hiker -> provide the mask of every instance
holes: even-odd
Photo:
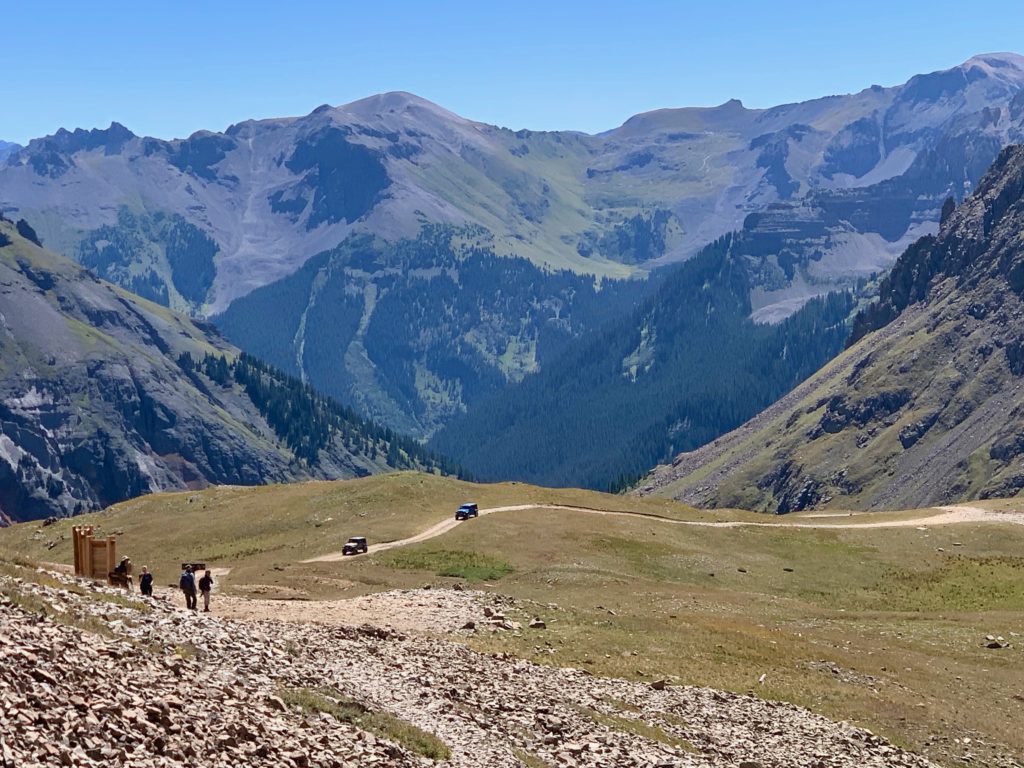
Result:
[[[119,581],[123,581],[125,587],[129,592],[133,591],[131,572],[131,562],[129,557],[126,555],[121,558],[119,564],[113,569]]]
[[[153,574],[150,573],[147,566],[142,566],[140,576],[140,591],[142,595],[152,597],[153,593]]]
[[[186,609],[191,610],[197,610],[197,596],[195,576],[191,565],[185,565],[179,581],[179,586],[184,594],[186,603]]]
[[[206,570],[204,575],[199,581],[199,590],[203,596],[204,608],[204,612],[209,612],[210,598],[214,581],[210,570]]]

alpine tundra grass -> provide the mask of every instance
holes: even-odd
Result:
[[[865,515],[767,517],[743,512],[694,510],[678,503],[512,484],[476,485],[411,472],[354,481],[254,488],[221,488],[140,498],[100,513],[49,525],[27,524],[0,531],[0,548],[40,561],[70,562],[70,524],[87,522],[119,536],[119,550],[156,570],[158,585],[175,581],[181,560],[200,559],[231,572],[217,578],[222,592],[306,600],[343,598],[395,588],[445,587],[468,581],[471,565],[502,564],[473,586],[515,598],[508,615],[525,626],[521,631],[470,631],[460,636],[477,650],[514,654],[544,664],[585,668],[596,675],[709,686],[794,702],[828,716],[857,723],[948,765],[969,752],[977,764],[1014,765],[1007,756],[1024,754],[1024,698],[1024,526],[996,522],[929,526],[938,509]],[[481,508],[540,503],[643,513],[643,517],[596,515],[580,510],[534,508],[487,514],[460,524],[437,538],[374,554],[374,544],[410,537],[450,518],[465,501],[476,501]],[[371,553],[333,562],[301,563],[307,558],[339,550],[348,535],[367,535]],[[724,528],[677,525],[671,521],[756,523],[760,525]],[[898,521],[911,524],[890,528],[839,528],[835,526]],[[987,508],[1018,512],[1024,503],[991,502]],[[987,635],[1003,636],[1009,648],[985,648]],[[524,628],[535,615],[545,620],[546,630]],[[461,572],[461,577],[438,576],[441,571]]]

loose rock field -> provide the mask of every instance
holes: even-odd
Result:
[[[856,727],[831,721],[794,706],[709,689],[596,678],[581,670],[544,667],[510,657],[478,654],[455,642],[370,625],[350,626],[255,620],[243,622],[187,613],[164,599],[141,599],[55,574],[34,574],[24,578],[0,575],[0,766],[24,768],[39,766],[418,766],[436,764],[399,730],[392,740],[324,712],[302,710],[293,704],[304,697],[344,702],[439,738],[451,753],[441,764],[471,768],[499,766],[720,766],[924,767],[932,764]],[[452,619],[465,617],[475,596],[431,589],[425,601],[453,601]]]

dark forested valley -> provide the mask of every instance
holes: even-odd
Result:
[[[813,300],[778,326],[751,322],[749,261],[735,255],[734,236],[723,237],[666,277],[658,290],[630,314],[579,341],[538,374],[476,406],[441,430],[429,444],[483,479],[518,479],[552,486],[575,485],[598,488],[619,488],[633,481],[653,465],[709,441],[745,421],[793,387],[841,350],[848,332],[847,321],[853,309],[853,297],[839,292]]]

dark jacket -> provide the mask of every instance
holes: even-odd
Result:
[[[183,592],[195,594],[196,590],[195,574],[189,572],[183,572],[179,581],[179,586]]]
[[[200,592],[212,591],[213,582],[213,578],[209,576],[204,575],[199,581],[199,588]]]
[[[152,585],[153,579],[153,574],[148,572],[141,575],[139,580],[140,582],[140,587],[144,592],[150,590]]]

